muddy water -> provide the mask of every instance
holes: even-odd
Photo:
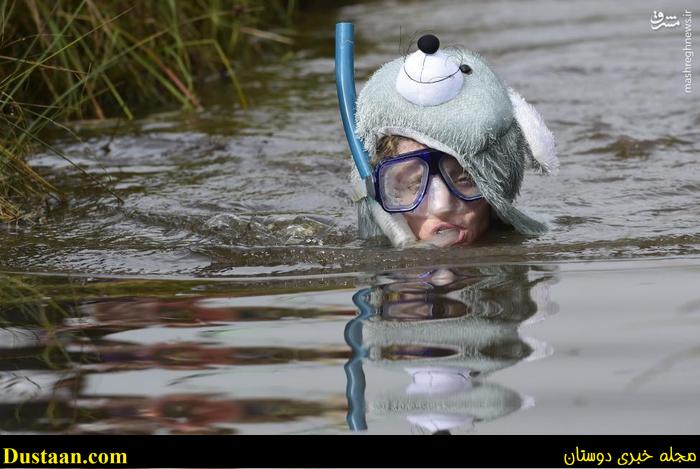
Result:
[[[0,332],[0,425],[5,432],[130,433],[333,433],[356,431],[375,433],[603,433],[697,433],[700,377],[697,372],[700,299],[690,288],[700,273],[696,259],[649,261],[464,266],[425,271],[407,270],[321,279],[303,278],[264,281],[115,279],[53,276],[11,276],[15,297],[6,296],[0,310],[5,323]]]
[[[42,224],[2,227],[0,265],[5,272],[26,272],[3,278],[0,340],[2,429],[11,432],[335,432],[366,429],[371,432],[657,432],[698,431],[689,408],[696,406],[697,284],[700,248],[697,159],[700,152],[699,93],[683,91],[683,27],[650,30],[652,8],[639,3],[583,1],[573,10],[558,2],[423,2],[371,2],[301,15],[296,49],[283,59],[240,72],[252,105],[246,112],[237,106],[231,88],[212,78],[201,112],[160,112],[131,122],[77,123],[72,128],[82,142],[66,134],[55,135],[54,145],[93,175],[107,178],[122,204],[52,153],[37,154],[33,162],[67,193],[68,205],[54,207]],[[462,44],[481,53],[501,77],[539,109],[557,138],[562,168],[557,178],[527,174],[519,205],[548,216],[554,230],[532,239],[509,232],[492,233],[474,247],[448,250],[399,251],[358,241],[346,182],[350,162],[337,114],[332,55],[333,24],[342,18],[356,22],[358,87],[377,66],[400,53],[420,31],[436,32],[444,44]],[[680,16],[688,3],[664,2],[664,13]]]

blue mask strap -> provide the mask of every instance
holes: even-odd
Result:
[[[369,190],[371,185],[372,194],[374,187],[371,183],[372,169],[369,163],[369,157],[357,135],[355,127],[356,94],[354,76],[354,27],[352,23],[346,22],[336,23],[335,46],[335,67],[337,91],[341,116],[346,137],[356,166],[360,176],[366,183]]]

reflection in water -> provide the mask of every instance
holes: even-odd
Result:
[[[545,315],[554,311],[555,307],[548,299],[548,284],[555,278],[552,271],[533,269],[527,266],[489,266],[460,269],[439,269],[422,273],[403,273],[377,279],[378,285],[358,291],[353,299],[361,314],[348,324],[345,333],[346,340],[353,350],[353,357],[346,363],[348,410],[347,423],[352,430],[367,430],[370,416],[378,418],[404,417],[416,430],[431,433],[469,430],[475,422],[499,418],[526,406],[529,402],[513,390],[487,381],[486,376],[494,371],[514,365],[533,354],[533,347],[518,334],[518,326],[538,313]],[[368,398],[364,365],[369,363],[383,370],[403,369],[410,377],[404,390],[383,390]]]
[[[372,277],[372,286],[354,293],[354,304],[361,309],[358,318],[346,279],[326,284],[324,291],[313,278],[306,287],[285,282],[264,285],[265,295],[249,295],[262,290],[260,284],[198,281],[98,281],[63,278],[16,277],[15,282],[30,281],[22,291],[0,296],[0,428],[3,432],[136,433],[346,432],[345,416],[353,429],[369,428],[381,420],[401,419],[393,431],[417,430],[431,432],[467,430],[473,422],[498,418],[524,406],[518,393],[484,379],[490,372],[512,365],[533,354],[533,348],[516,331],[520,323],[549,309],[546,298],[535,301],[554,275],[551,271],[526,267],[479,267],[433,271],[421,274],[402,272]],[[347,376],[338,371],[344,363]]]
[[[197,295],[154,297],[128,296],[59,301],[43,295],[38,288],[33,287],[15,297],[0,296],[0,352],[0,429],[5,432],[132,433],[236,433],[239,425],[282,424],[344,412],[344,400],[311,400],[299,395],[286,397],[265,396],[262,388],[258,395],[233,397],[227,388],[211,386],[204,391],[182,392],[170,387],[193,376],[219,373],[227,368],[250,367],[297,366],[304,363],[341,363],[349,358],[347,347],[343,344],[302,348],[270,344],[252,345],[229,344],[225,339],[212,339],[205,333],[241,324],[261,325],[289,320],[327,320],[329,311],[311,305],[301,308],[280,307],[269,300],[259,306],[226,306],[227,303],[245,303],[245,298]],[[176,373],[162,385],[162,390],[153,392],[147,373]],[[109,380],[111,376],[132,376],[120,390],[98,385],[101,380]],[[332,314],[341,318],[353,313],[349,310],[335,309]],[[132,335],[147,333],[147,339],[140,341]],[[152,292],[156,285],[145,283],[142,288]],[[167,336],[168,331],[179,331],[175,337]]]
[[[26,421],[32,422],[31,431],[84,433],[111,432],[148,434],[159,433],[191,433],[196,434],[235,433],[236,429],[230,424],[249,424],[277,422],[287,422],[311,416],[318,416],[332,410],[321,403],[292,399],[222,399],[212,395],[168,395],[161,398],[146,398],[111,396],[101,399],[87,399],[77,395],[70,399],[53,399],[49,401],[32,401],[18,406],[7,404],[0,405],[0,415],[4,416],[0,422],[5,432],[27,432]],[[65,381],[66,386],[72,385]]]

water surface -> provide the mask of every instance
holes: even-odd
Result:
[[[653,261],[455,266],[427,271],[407,270],[332,278],[264,281],[118,279],[52,276],[11,276],[15,297],[4,296],[0,309],[4,322],[0,334],[0,427],[7,432],[128,433],[340,433],[358,431],[373,433],[697,433],[700,377],[697,372],[700,298],[686,287],[700,275],[697,259]]]
[[[224,276],[333,273],[436,264],[442,261],[523,261],[626,258],[698,254],[699,180],[695,170],[700,152],[700,121],[698,93],[684,94],[682,75],[682,28],[650,29],[652,9],[638,2],[579,2],[574,10],[561,2],[541,1],[534,6],[523,2],[371,2],[325,11],[312,10],[299,16],[297,46],[288,57],[241,71],[252,106],[248,112],[239,108],[229,85],[214,79],[207,86],[204,112],[153,114],[133,122],[82,123],[74,126],[83,143],[61,135],[55,145],[93,174],[107,176],[123,205],[53,154],[38,155],[33,162],[68,194],[69,205],[55,210],[42,225],[11,228],[1,235],[0,263],[7,269],[23,271]],[[460,44],[480,52],[504,80],[537,107],[557,138],[562,167],[558,178],[527,174],[519,205],[548,217],[555,228],[545,236],[527,239],[512,233],[499,233],[470,249],[410,254],[362,245],[356,238],[356,216],[348,195],[349,156],[338,116],[332,57],[334,22],[341,19],[356,22],[358,88],[379,65],[400,54],[420,32],[435,31],[445,45]],[[687,5],[680,2],[664,3],[666,14],[680,14]]]

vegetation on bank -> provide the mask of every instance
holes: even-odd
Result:
[[[197,91],[199,79],[216,74],[229,81],[241,105],[246,107],[246,100],[236,70],[239,63],[251,60],[265,50],[290,44],[291,40],[283,32],[296,8],[294,0],[147,0],[136,2],[121,2],[117,0],[0,0],[0,220],[15,220],[27,213],[27,208],[57,191],[26,164],[24,157],[41,146],[58,152],[42,140],[42,131],[71,119],[101,119],[114,116],[133,119],[134,107],[162,103],[177,103],[184,108],[196,109],[201,106]]]

